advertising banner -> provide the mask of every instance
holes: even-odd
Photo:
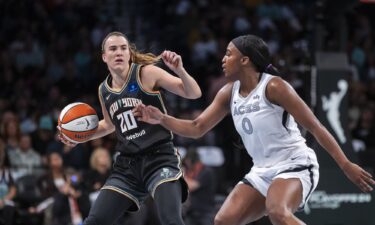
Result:
[[[307,224],[312,225],[375,225],[375,207],[374,192],[368,193],[364,193],[347,178],[332,158],[317,142],[310,134],[306,138],[309,146],[314,149],[317,155],[320,166],[320,180],[316,190],[313,193],[308,203],[303,211],[296,214]],[[348,128],[348,91],[349,87],[348,78],[349,74],[347,60],[345,54],[337,53],[318,53],[316,59],[317,65],[312,74],[311,86],[312,90],[311,93],[314,113],[325,127],[331,132],[349,159],[356,163],[358,162],[356,153],[353,150],[351,137]]]

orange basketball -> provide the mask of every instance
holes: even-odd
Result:
[[[76,103],[72,103],[66,106],[61,112],[59,116],[58,123],[59,128],[60,126],[60,131],[63,136],[69,141],[75,143],[81,143],[89,140],[96,131],[98,127],[99,120],[96,111],[89,105],[85,103],[78,102]]]

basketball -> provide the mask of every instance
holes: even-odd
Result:
[[[85,103],[78,102],[76,103],[72,103],[66,106],[60,113],[58,121],[58,125],[60,128],[61,135],[69,141],[73,143],[81,143],[89,140],[96,131],[98,127],[99,120],[96,111],[89,105]]]

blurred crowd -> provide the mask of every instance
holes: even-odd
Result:
[[[158,55],[164,49],[170,49],[182,55],[185,68],[197,79],[203,91],[203,98],[191,102],[167,93],[166,102],[169,113],[182,118],[195,118],[212,100],[216,93],[226,83],[221,70],[221,61],[228,43],[236,35],[251,33],[261,36],[268,44],[276,66],[284,77],[308,103],[307,88],[311,66],[314,62],[313,55],[314,30],[318,22],[330,26],[328,19],[316,18],[315,1],[269,0],[236,0],[232,1],[194,0],[157,0],[153,1],[141,0],[38,0],[0,1],[0,206],[0,224],[79,224],[87,214],[91,204],[110,171],[116,153],[112,151],[116,140],[112,135],[71,148],[60,143],[56,136],[57,117],[64,106],[70,103],[80,101],[92,105],[101,117],[100,107],[97,96],[98,85],[104,80],[108,72],[101,60],[100,44],[104,36],[111,31],[119,30],[127,34],[141,52],[152,52]],[[349,126],[355,148],[364,165],[375,168],[375,146],[374,124],[375,104],[375,61],[374,12],[356,3],[344,13],[348,33],[345,50],[351,66],[349,90]],[[200,146],[216,146],[222,149],[225,160],[224,164],[213,168],[217,178],[207,185],[216,187],[201,191],[192,189],[190,203],[184,211],[189,221],[195,221],[205,209],[196,210],[195,195],[207,197],[207,202],[221,201],[212,197],[217,193],[225,194],[250,168],[251,161],[240,145],[231,121],[228,117],[212,131],[197,141],[176,136],[175,144],[187,149],[186,155],[193,158],[185,163],[187,178],[210,182],[205,177],[212,172],[194,164],[200,161],[191,149]],[[338,51],[337,38],[334,31],[327,30],[324,37],[325,50]],[[130,14],[125,12],[128,6],[137,11]],[[148,224],[138,219],[138,223]],[[207,212],[210,218],[213,212]]]

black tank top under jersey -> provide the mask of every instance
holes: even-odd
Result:
[[[160,125],[154,125],[139,121],[133,116],[132,110],[135,105],[141,103],[159,108],[162,112],[166,113],[166,111],[160,91],[154,92],[148,92],[142,88],[140,80],[140,72],[142,65],[132,63],[129,69],[127,80],[120,91],[115,91],[110,87],[112,79],[111,74],[99,85],[99,96],[104,104],[110,118],[116,129],[115,130],[117,136],[118,142],[116,146],[116,150],[127,155],[131,155],[146,152],[148,148],[155,147],[159,144],[165,143],[171,141],[173,137],[172,133]]]

